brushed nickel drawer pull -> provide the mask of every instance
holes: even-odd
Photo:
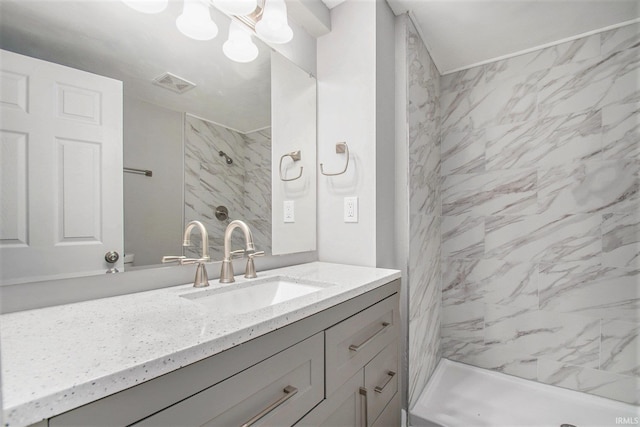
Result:
[[[359,395],[360,395],[364,398],[364,402],[363,419],[364,420],[363,425],[364,427],[368,427],[369,426],[368,419],[368,400],[367,389],[363,387],[359,387]]]
[[[284,403],[292,397],[298,392],[298,388],[289,385],[282,391],[286,394],[265,408],[259,413],[250,419],[240,427],[249,427],[254,424],[261,419],[271,412]]]
[[[390,371],[387,372],[388,377],[384,384],[381,386],[376,386],[374,389],[374,391],[378,393],[382,393],[384,389],[391,381],[396,374],[396,372]]]
[[[360,350],[368,344],[380,334],[383,333],[390,324],[389,322],[383,322],[382,324],[382,328],[376,332],[362,343],[358,345],[353,344],[349,346],[349,350],[356,352]]]

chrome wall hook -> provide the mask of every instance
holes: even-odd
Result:
[[[293,181],[301,178],[303,171],[303,166],[300,167],[300,171],[297,177],[291,178],[286,179],[282,172],[282,163],[285,157],[290,157],[295,162],[301,160],[301,150],[296,150],[285,154],[281,156],[280,160],[279,169],[280,179],[283,181]]]
[[[324,171],[323,167],[323,163],[320,163],[320,170],[323,175],[328,176],[335,176],[343,174],[346,172],[349,164],[349,151],[348,146],[346,142],[337,142],[336,145],[336,153],[340,154],[345,152],[346,156],[346,162],[343,170],[339,172],[335,173],[329,173]]]

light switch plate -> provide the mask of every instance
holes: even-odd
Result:
[[[352,197],[344,197],[344,223],[358,223],[358,199],[357,195]]]
[[[284,201],[283,206],[283,219],[285,223],[294,223],[295,221],[295,206],[294,201],[290,200],[288,201]]]

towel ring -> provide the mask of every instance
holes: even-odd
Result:
[[[346,172],[349,164],[349,151],[348,146],[346,142],[337,142],[336,145],[336,153],[340,154],[342,153],[346,153],[346,162],[343,170],[339,172],[335,173],[328,173],[324,172],[322,163],[320,163],[320,170],[323,175],[328,176],[335,176],[343,174]]]
[[[285,157],[291,157],[294,162],[301,160],[301,150],[296,150],[285,154],[281,156],[279,166],[279,172],[281,181],[293,181],[301,178],[303,171],[303,166],[300,167],[300,171],[297,177],[286,179],[282,172],[282,163]]]

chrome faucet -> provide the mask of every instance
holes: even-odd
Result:
[[[183,247],[190,246],[191,243],[190,238],[192,231],[196,226],[199,228],[202,238],[202,253],[200,258],[187,258],[184,256],[164,256],[161,261],[164,263],[177,261],[180,265],[184,265],[198,263],[193,287],[204,287],[209,286],[208,277],[205,265],[205,262],[211,261],[208,252],[208,234],[206,229],[202,223],[196,220],[189,222],[185,229],[183,240]]]
[[[224,258],[222,262],[220,277],[220,283],[231,283],[235,281],[233,269],[232,258],[237,255],[249,254],[245,273],[245,278],[253,278],[257,277],[253,260],[255,256],[260,256],[264,255],[264,251],[256,252],[252,234],[250,229],[246,223],[240,220],[234,220],[226,227],[224,238]],[[231,241],[232,233],[236,228],[240,228],[244,233],[246,248],[235,251],[231,251]]]

